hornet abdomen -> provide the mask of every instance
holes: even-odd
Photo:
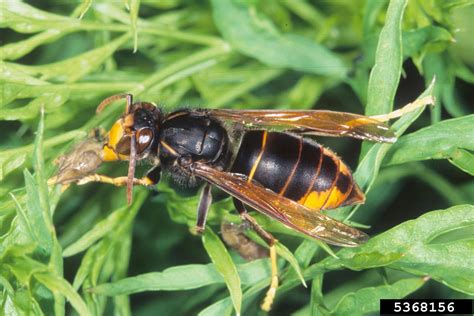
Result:
[[[331,151],[321,146],[312,140],[286,133],[272,132],[261,130],[245,132],[240,147],[230,171],[236,173],[247,175],[249,180],[254,180],[276,193],[299,203],[313,210],[330,209],[364,202],[364,196],[353,179],[351,172],[345,163]]]

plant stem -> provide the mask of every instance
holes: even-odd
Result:
[[[390,168],[382,173],[379,180],[390,179],[391,181],[405,177],[412,176],[424,182],[435,190],[448,202],[453,205],[457,205],[467,203],[469,202],[458,189],[436,172],[420,163],[413,163],[411,164]]]
[[[138,25],[138,31],[142,33],[150,34],[160,36],[160,37],[169,38],[185,42],[202,45],[211,46],[221,46],[227,43],[221,39],[217,37],[206,35],[196,34],[188,32],[179,31],[167,28],[168,29],[161,29],[150,27],[146,27]],[[82,22],[74,28],[78,31],[84,30],[87,31],[105,31],[122,32],[126,32],[130,31],[130,26],[121,24],[117,24],[109,23],[111,24],[100,23],[86,22]]]
[[[284,69],[269,69],[266,71],[258,72],[252,77],[248,80],[236,86],[212,101],[212,107],[220,107],[233,100],[239,96],[251,90],[260,85],[273,79],[283,73]]]
[[[138,94],[162,80],[166,80],[170,76],[176,75],[177,73],[186,71],[188,67],[189,68],[193,67],[198,64],[206,61],[208,62],[214,60],[218,57],[228,54],[231,50],[229,45],[225,44],[225,45],[216,46],[201,51],[178,61],[164,68],[152,75],[141,83],[141,84],[131,91],[132,94]]]

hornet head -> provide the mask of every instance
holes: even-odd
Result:
[[[131,194],[133,183],[136,161],[147,157],[157,149],[158,137],[161,112],[154,104],[147,102],[137,102],[133,103],[131,94],[118,94],[110,97],[101,102],[97,109],[98,113],[102,111],[104,107],[116,100],[125,98],[127,101],[125,113],[115,122],[108,133],[103,146],[102,157],[103,161],[129,160],[128,179],[128,191],[127,193],[128,201],[131,202]]]

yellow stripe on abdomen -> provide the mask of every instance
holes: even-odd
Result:
[[[318,210],[320,210],[324,205],[330,194],[331,189],[324,191],[317,192],[319,191],[311,191],[308,195],[304,197],[304,201],[299,201],[297,202],[311,209]]]
[[[264,131],[263,133],[262,140],[262,144],[260,152],[249,174],[247,182],[248,180],[249,184],[252,180],[254,176],[256,171],[264,152],[266,144],[268,131]]]

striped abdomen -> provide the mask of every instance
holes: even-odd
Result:
[[[285,133],[261,131],[249,131],[245,133],[235,160],[230,172],[245,174],[249,177],[249,181],[253,179],[274,192],[315,210],[336,208],[342,206],[364,202],[364,195],[353,180],[350,170],[333,152],[308,139]]]

